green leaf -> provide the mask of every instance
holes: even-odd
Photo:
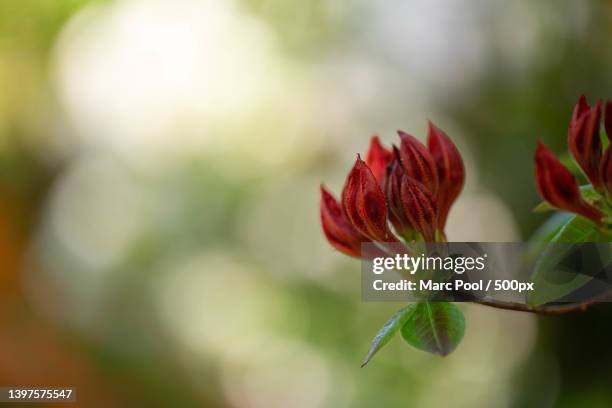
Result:
[[[560,230],[568,221],[574,217],[571,213],[561,211],[557,211],[550,216],[532,235],[529,240],[531,242],[540,242],[544,243],[549,242],[557,235]]]
[[[417,303],[415,311],[406,322],[401,329],[401,334],[405,341],[416,348],[425,351],[445,356],[452,352],[460,342],[464,334],[465,324],[465,320],[463,314],[454,304],[445,302],[424,302]]]
[[[589,242],[597,242],[601,241],[601,236],[597,228],[594,223],[587,219],[579,216],[575,216],[568,220],[557,234],[556,236],[552,238],[550,242],[570,243]]]
[[[398,330],[409,320],[416,308],[416,304],[412,304],[396,312],[384,325],[378,332],[372,341],[370,347],[361,367],[364,367],[379,350],[388,343]]]
[[[592,277],[567,270],[562,266],[563,260],[570,255],[573,249],[573,245],[545,245],[536,262],[530,279],[534,284],[534,290],[528,293],[527,301],[531,305],[539,305],[554,301],[572,292],[588,283]],[[575,244],[585,242],[605,242],[610,239],[604,236],[591,221],[579,216],[572,216],[548,242],[553,243],[560,243]]]

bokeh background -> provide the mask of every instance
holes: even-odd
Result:
[[[451,213],[447,236],[456,241],[514,241],[527,239],[545,218],[530,211],[538,201],[533,179],[532,155],[538,137],[562,154],[573,104],[583,92],[591,99],[612,97],[612,4],[608,1],[534,0],[307,0],[2,0],[0,10],[0,385],[76,386],[80,406],[317,407],[612,407],[612,352],[610,348],[612,308],[602,305],[582,314],[549,319],[466,304],[467,333],[460,347],[446,359],[418,352],[395,338],[366,369],[358,368],[373,335],[400,304],[360,302],[359,263],[336,252],[324,241],[318,221],[318,188],[321,181],[338,193],[357,152],[363,152],[373,131],[387,144],[395,142],[398,127],[424,138],[428,117],[453,137],[463,155],[468,173],[467,185]]]

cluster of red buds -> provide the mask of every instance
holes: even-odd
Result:
[[[603,196],[612,197],[612,153],[611,146],[604,150],[600,129],[602,118],[602,102],[598,101],[593,107],[589,106],[585,96],[581,96],[574,109],[569,127],[568,136],[569,151],[596,192]],[[602,226],[604,214],[595,202],[588,203],[583,197],[576,178],[540,140],[537,147],[535,155],[535,172],[537,187],[542,197],[549,203],[556,208],[578,214],[591,220],[596,224]],[[605,118],[604,126],[609,141],[612,136],[612,102],[608,101],[603,109]],[[601,205],[606,205],[604,200]]]
[[[465,177],[463,161],[456,147],[444,132],[429,122],[427,146],[403,131],[398,131],[401,146],[390,149],[383,147],[375,134],[372,139],[364,162],[358,154],[355,163],[348,176],[339,202],[322,184],[321,189],[320,216],[324,234],[332,246],[350,256],[361,257],[361,243],[366,242],[400,242],[396,234],[408,241],[438,242],[446,240],[444,229],[450,208],[462,189]]]

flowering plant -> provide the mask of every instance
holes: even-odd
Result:
[[[465,168],[459,151],[444,132],[429,122],[426,146],[408,133],[398,131],[400,143],[390,149],[383,146],[377,135],[372,136],[364,162],[359,154],[347,178],[339,201],[321,184],[320,217],[323,231],[329,243],[340,252],[356,258],[368,258],[379,254],[362,251],[362,243],[375,242],[381,254],[385,254],[387,245],[446,242],[445,225],[451,208],[463,188],[465,177]],[[579,186],[577,178],[540,140],[537,144],[535,155],[535,177],[537,189],[545,201],[537,207],[536,211],[559,210],[575,214],[569,218],[554,218],[552,228],[547,221],[548,235],[536,239],[546,242],[612,241],[612,148],[609,144],[612,133],[612,102],[597,102],[592,108],[582,96],[576,105],[571,118],[568,133],[568,144],[571,155],[588,181],[585,185]],[[408,343],[419,349],[442,355],[452,352],[463,338],[465,322],[462,312],[451,303],[423,301],[405,307],[392,316],[376,335],[367,354],[364,365],[399,331]],[[543,314],[558,314],[584,309],[593,302],[564,305],[529,305],[500,301],[478,300],[480,304],[506,309]],[[600,134],[603,116],[605,135]],[[534,270],[533,281],[537,284],[538,277]],[[551,256],[544,251],[542,257]]]
[[[535,176],[538,189],[547,204],[540,205],[539,209],[547,209],[551,207],[577,214],[593,222],[601,231],[605,232],[609,229],[612,192],[612,151],[610,146],[605,147],[609,142],[612,132],[612,102],[605,103],[605,132],[607,136],[600,135],[600,127],[602,115],[602,104],[599,100],[593,108],[588,105],[586,98],[582,95],[576,105],[570,123],[568,133],[568,142],[570,153],[590,183],[580,188],[576,178],[564,164],[539,140],[535,156]]]
[[[400,145],[388,149],[381,145],[378,136],[372,136],[365,162],[358,156],[348,176],[339,202],[325,187],[321,186],[320,214],[323,231],[330,244],[341,252],[354,257],[362,257],[362,243],[373,241],[381,243],[399,243],[401,238],[406,242],[446,242],[444,229],[450,209],[462,189],[465,178],[464,164],[456,147],[444,132],[429,122],[428,129],[427,147],[408,133],[399,130]],[[443,355],[450,353],[460,342],[464,329],[464,319],[460,310],[450,303],[422,301],[401,310],[383,327],[372,343],[364,364],[399,330],[407,342],[418,348]]]

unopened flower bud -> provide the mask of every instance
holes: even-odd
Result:
[[[462,190],[465,179],[465,171],[463,162],[461,156],[453,143],[447,135],[441,130],[429,122],[429,127],[427,144],[437,170],[438,180],[438,191],[435,197],[438,209],[438,217],[437,222],[439,231],[443,231],[445,226],[449,211],[452,205]]]
[[[540,193],[544,199],[557,208],[579,214],[599,224],[601,223],[602,213],[596,208],[587,203],[582,199],[578,185],[575,177],[542,142],[538,142],[535,157],[535,173],[537,186]]]
[[[384,186],[387,167],[391,162],[393,158],[393,152],[383,146],[382,145],[377,135],[373,135],[371,139],[365,162],[372,172],[381,187]]]
[[[347,179],[342,195],[342,199],[343,207],[348,219],[356,230],[374,241],[387,242],[396,242],[397,239],[389,230],[387,222],[387,208],[385,196],[372,172],[365,163],[358,157]]]
[[[402,131],[398,131],[401,140],[400,149],[400,155],[401,163],[407,175],[420,182],[434,195],[438,192],[438,174],[432,157],[430,153],[424,145],[414,137]]]
[[[339,251],[354,257],[360,257],[361,253],[361,242],[365,241],[368,239],[358,232],[350,223],[344,214],[340,205],[330,192],[327,191],[323,185],[321,185],[320,215],[322,227],[325,235],[330,244]]]
[[[405,214],[410,221],[414,229],[422,235],[425,242],[435,242],[437,225],[437,212],[435,202],[433,197],[429,190],[421,183],[408,175],[404,175],[401,185],[401,196]]]
[[[600,164],[602,152],[602,147],[600,134],[601,108],[601,101],[598,101],[595,106],[591,108],[585,107],[586,101],[581,98],[576,107],[570,124],[568,140],[569,149],[572,155],[596,190],[601,190],[602,186],[600,175]]]

